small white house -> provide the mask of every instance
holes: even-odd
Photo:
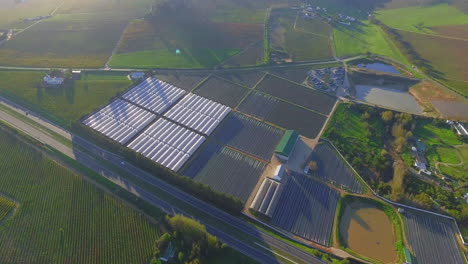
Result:
[[[49,85],[62,85],[65,79],[66,78],[60,77],[51,77],[50,75],[46,75],[43,79],[44,82]]]
[[[145,73],[143,72],[131,72],[130,75],[130,79],[135,80],[139,80],[144,78],[145,77]]]

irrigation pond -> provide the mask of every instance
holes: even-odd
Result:
[[[341,240],[345,245],[344,246],[361,255],[386,263],[392,263],[396,260],[397,256],[395,248],[395,240],[392,222],[382,209],[362,199],[354,199],[342,204],[344,205],[339,225]]]
[[[380,106],[390,108],[398,111],[407,112],[414,114],[422,114],[422,109],[417,102],[416,99],[407,92],[397,88],[386,87],[382,87],[370,85],[356,85],[355,87],[356,93],[355,97],[359,100]]]

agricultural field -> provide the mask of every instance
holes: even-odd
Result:
[[[139,20],[133,21],[125,30],[122,41],[118,48],[118,52],[113,57],[110,63],[111,67],[166,68],[198,68],[213,67],[222,63],[253,43],[260,41],[263,36],[263,26],[258,24],[219,22],[214,22],[206,18],[206,14],[196,8],[182,8],[163,14],[151,15]]]
[[[466,263],[458,246],[458,242],[456,237],[457,233],[454,221],[450,219],[416,211],[415,210],[405,209],[405,213],[403,215],[405,220],[407,240],[408,240],[413,259],[413,263],[422,264],[431,264],[448,263],[459,264]]]
[[[183,89],[188,92],[190,91],[203,81],[203,80],[207,78],[209,76],[206,74],[195,74],[183,73],[171,72],[169,73],[158,73],[154,75],[154,77],[168,83]]]
[[[204,82],[192,92],[196,94],[228,106],[234,108],[238,105],[248,92],[248,89],[234,83],[228,82],[221,79],[217,77],[213,76]]]
[[[467,24],[461,25],[456,25],[438,26],[433,28],[433,29],[437,35],[466,39],[468,39],[468,22]]]
[[[376,179],[374,174],[378,174],[381,179],[389,178],[389,172],[381,165],[386,163],[386,158],[381,154],[384,147],[385,126],[378,111],[370,112],[371,109],[377,109],[362,105],[341,103],[337,107],[324,132],[323,137],[331,141],[340,152],[348,161],[368,183]],[[366,112],[372,113],[371,118],[366,120],[362,117]]]
[[[126,18],[118,13],[103,13],[98,15],[92,13],[88,14],[59,14],[38,23],[29,29],[14,36],[0,48],[0,59],[3,65],[26,66],[67,67],[80,67],[84,68],[103,67],[105,63],[112,51],[128,21]]]
[[[240,23],[259,24],[263,24],[265,20],[267,9],[271,1],[233,1],[220,0],[211,2],[214,2],[210,4],[208,0],[206,5],[211,5],[206,8],[213,8],[208,17],[211,21],[218,22]]]
[[[462,159],[460,164],[451,165],[447,164],[439,164],[438,169],[439,167],[439,170],[442,174],[450,176],[458,180],[466,181],[468,178],[468,145],[463,145],[465,146],[458,147],[457,149],[460,154],[461,155],[459,155]]]
[[[399,50],[378,26],[368,21],[364,21],[362,25],[354,25],[350,26],[340,25],[335,25],[333,29],[334,41],[336,53],[338,57],[349,57],[367,53],[367,52],[388,57],[396,60],[408,65],[410,65]]]
[[[252,92],[241,104],[238,108],[239,111],[277,125],[283,128],[292,129],[309,138],[314,138],[317,136],[326,120],[325,116],[285,102],[260,92]]]
[[[206,143],[199,152],[182,170],[182,174],[202,183],[206,184],[215,190],[235,197],[245,203],[256,184],[267,164],[265,163],[240,153],[229,148],[223,147],[213,143]]]
[[[34,261],[44,263],[62,262],[87,263],[147,262],[154,249],[154,243],[159,237],[159,228],[148,221],[145,217],[111,195],[98,189],[78,175],[68,170],[10,134],[0,130],[0,147],[1,159],[0,192],[10,197],[15,197],[20,205],[15,214],[0,231],[0,241],[6,242],[0,248],[0,263],[21,263]]]
[[[44,88],[39,85],[46,72],[40,71],[10,71],[4,70],[0,72],[0,94],[30,108],[34,111],[44,115],[48,119],[66,127],[83,116],[95,110],[107,102],[117,94],[127,89],[133,83],[127,79],[122,77],[114,77],[117,79],[109,79],[109,76],[105,74],[101,79],[100,75],[96,73],[90,75],[84,74],[84,80],[77,80],[73,83],[69,85],[65,84],[61,87],[51,88]],[[87,76],[91,76],[87,81]]]
[[[26,1],[23,3],[18,3],[18,1],[0,0],[0,28],[11,28],[18,25],[22,20],[29,17],[33,17],[49,15],[62,1],[58,0],[34,0]]]
[[[468,107],[465,99],[439,84],[425,80],[409,88],[409,93],[415,97],[418,102],[424,109],[425,113],[435,116],[440,116],[451,120],[464,119],[462,118],[468,114]]]
[[[356,193],[362,193],[363,187],[360,181],[356,177],[344,160],[342,160],[330,144],[325,142],[317,144],[312,154],[311,159],[317,163],[318,169],[313,174],[313,175],[324,179],[328,181],[331,181],[338,186]]]
[[[222,66],[227,68],[234,67],[252,66],[257,65],[264,64],[265,62],[264,54],[265,50],[263,41],[259,41],[252,44],[247,47],[243,50],[223,62]]]
[[[468,14],[466,14],[462,11],[451,5],[445,4],[438,4],[440,5],[417,6],[402,8],[380,10],[376,12],[376,18],[378,19],[388,26],[392,28],[407,31],[432,34],[438,34],[431,29],[439,26],[452,25],[459,25],[468,24]]]
[[[443,123],[436,124],[432,122],[431,123],[432,119],[423,119],[419,120],[413,133],[414,136],[421,140],[427,145],[431,146],[432,145],[460,145],[464,143],[459,139],[455,133],[447,124]]]
[[[400,263],[396,261],[398,256],[395,248],[396,234],[396,230],[390,218],[384,210],[377,204],[380,202],[375,202],[368,199],[363,199],[350,196],[346,196],[342,201],[338,227],[340,244],[344,247],[362,256],[384,263]],[[395,209],[389,207],[390,211]]]
[[[269,72],[270,74],[284,78],[300,84],[304,82],[307,77],[310,70],[327,68],[338,67],[342,66],[342,64],[340,63],[330,63],[326,64],[312,65],[307,66],[291,67],[286,67],[271,69]]]
[[[224,120],[213,134],[213,138],[217,141],[223,144],[237,149],[266,161],[270,160],[273,154],[275,148],[283,136],[284,131],[262,122],[256,120],[237,112],[232,112]]]
[[[301,106],[308,109],[327,115],[328,115],[336,102],[336,98],[320,91],[302,86],[283,79],[281,79],[271,75],[268,75],[257,85],[256,89],[263,92]]]
[[[320,60],[332,58],[333,57],[330,44],[329,32],[330,26],[327,24],[317,19],[312,21],[303,19],[301,15],[297,10],[283,9],[273,9],[270,15],[268,28],[269,34],[270,51],[285,54],[294,61]]]
[[[260,80],[265,74],[264,72],[258,71],[252,71],[244,72],[246,71],[239,72],[241,71],[237,72],[233,71],[234,72],[217,73],[216,75],[224,79],[244,86],[249,88],[253,88]]]
[[[4,197],[0,194],[0,225],[2,224],[5,219],[12,211],[17,205],[16,203]]]
[[[436,145],[428,150],[426,154],[426,157],[428,161],[431,166],[435,166],[436,162],[455,164],[459,164],[461,161],[458,152],[455,147],[443,146],[438,146]]]
[[[329,245],[335,215],[336,207],[339,197],[339,193],[329,187],[301,174],[295,173],[291,173],[287,178],[277,206],[271,220],[274,225],[305,239],[327,246]]]
[[[422,58],[426,60],[426,64],[429,64],[431,69],[430,75],[440,80],[459,93],[465,96],[468,94],[468,77],[465,72],[468,72],[468,66],[465,62],[465,59],[468,54],[468,48],[467,41],[455,39],[451,39],[403,31],[398,31],[405,41],[415,48],[417,52]]]

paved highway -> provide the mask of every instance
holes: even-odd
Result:
[[[160,199],[151,193],[131,182],[115,172],[110,170],[101,164],[95,157],[98,157],[109,162],[130,174],[186,203],[199,210],[212,216],[225,223],[226,225],[257,238],[271,246],[289,254],[306,263],[327,263],[304,251],[292,246],[287,243],[261,231],[239,219],[182,191],[175,187],[130,164],[126,163],[122,157],[101,148],[80,137],[74,135],[59,128],[53,129],[56,133],[59,129],[66,138],[72,137],[74,148],[68,147],[49,135],[28,124],[22,120],[4,112],[0,112],[0,119],[6,122],[27,134],[52,147],[99,173],[103,176],[130,192],[171,214],[175,212],[190,216],[181,210]],[[262,263],[279,263],[272,253],[250,244],[245,243],[204,222],[211,234],[218,236],[220,240],[228,244],[232,247],[257,260]],[[42,126],[51,126],[50,122],[38,116],[33,113],[29,112],[28,118],[31,117],[36,121],[40,120]],[[15,110],[21,106],[14,105]],[[25,113],[23,108],[19,113]],[[84,148],[86,152],[79,150]],[[92,155],[85,152],[93,153]]]

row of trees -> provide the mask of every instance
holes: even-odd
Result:
[[[124,157],[133,164],[159,178],[199,198],[235,215],[239,214],[243,208],[243,203],[238,199],[232,196],[214,190],[209,186],[193,180],[190,178],[176,173],[136,152],[117,143],[96,131],[86,126],[79,121],[72,124],[72,130],[76,133],[92,140],[98,144],[110,150],[119,154]]]

